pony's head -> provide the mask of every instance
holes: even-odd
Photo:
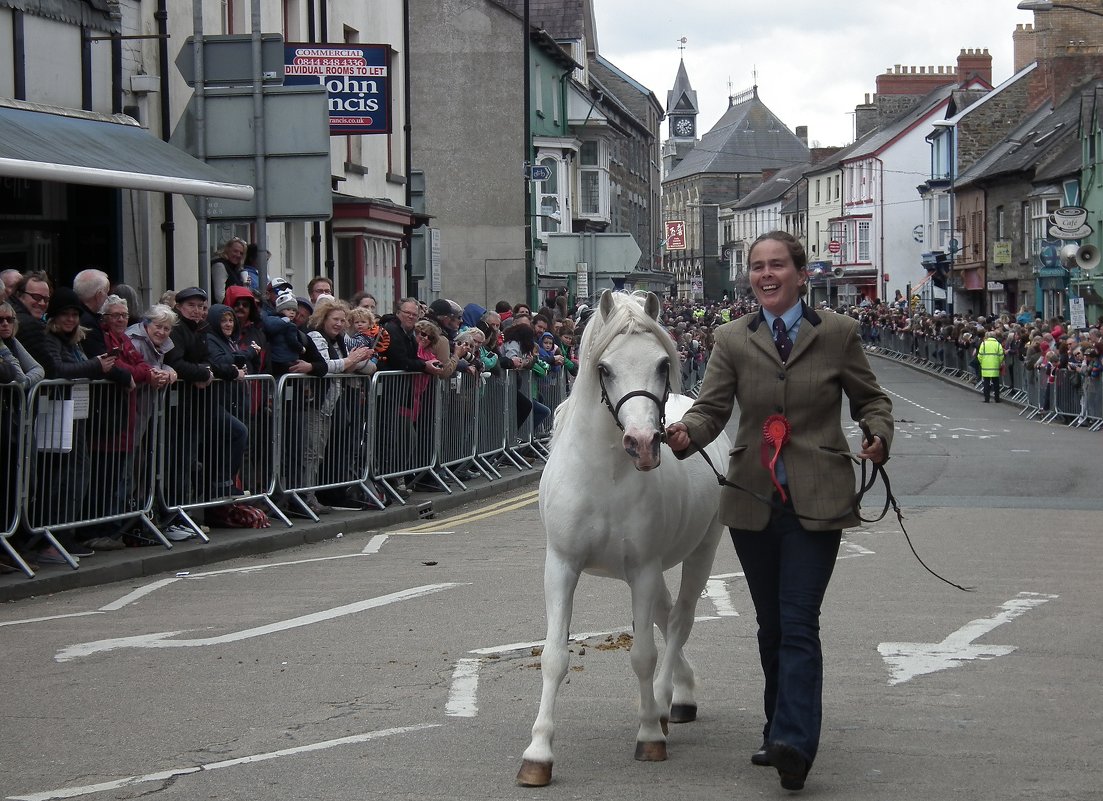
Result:
[[[651,292],[621,293],[605,291],[585,330],[580,348],[580,370],[568,404],[603,402],[623,434],[621,443],[638,470],[647,471],[658,467],[665,419],[665,403],[669,393],[680,391],[680,371],[673,341],[658,321],[661,310],[659,299]],[[564,423],[574,409],[568,408],[562,416]]]

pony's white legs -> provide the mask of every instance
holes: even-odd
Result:
[[[683,650],[694,624],[696,605],[706,585],[714,561],[715,549],[724,529],[714,517],[707,536],[683,563],[680,586],[677,600],[671,611],[664,634],[666,648],[657,683],[660,689],[673,685],[672,697],[660,697],[660,703],[669,703],[670,721],[676,723],[690,722],[696,719],[697,707],[694,697],[695,681],[694,671]]]
[[[694,670],[684,654],[684,650],[676,650],[670,645],[669,617],[672,607],[672,601],[667,591],[656,608],[656,623],[663,636],[665,645],[663,658],[656,679],[656,701],[660,709],[664,710],[662,718],[664,732],[668,732],[666,723],[670,722],[679,723],[695,720],[696,704],[694,699],[695,679]]]
[[[550,782],[553,762],[554,717],[557,694],[568,670],[568,650],[569,628],[573,607],[573,600],[580,572],[568,565],[549,548],[546,558],[544,583],[547,623],[547,633],[541,659],[542,689],[539,711],[532,729],[532,740],[524,753],[522,765],[517,776],[517,782],[523,786],[545,786]]]
[[[634,639],[630,654],[630,662],[639,682],[639,716],[640,726],[637,736],[635,759],[642,761],[663,761],[667,758],[666,739],[661,726],[661,717],[665,716],[666,710],[661,709],[655,698],[654,679],[657,660],[657,650],[654,633],[655,609],[664,593],[668,596],[660,564],[648,564],[641,567],[638,573],[629,580],[632,598]]]

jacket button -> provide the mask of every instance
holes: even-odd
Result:
[[[775,412],[779,414],[784,414],[784,409],[781,405],[777,405],[776,407],[775,405]]]
[[[778,373],[778,380],[782,381],[785,380],[786,375],[784,371]]]

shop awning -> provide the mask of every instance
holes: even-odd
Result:
[[[251,186],[226,182],[219,171],[156,137],[130,117],[62,109],[5,99],[0,101],[0,176],[242,200],[250,200],[255,192]]]

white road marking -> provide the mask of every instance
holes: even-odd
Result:
[[[924,411],[941,418],[949,419],[947,415],[938,412],[922,405],[904,396],[887,389],[885,391],[889,394]],[[857,428],[856,423],[854,428]]]
[[[837,556],[837,561],[844,559],[868,555],[874,555],[875,552],[848,540],[841,541],[841,548],[848,552]]]
[[[64,619],[104,614],[100,609],[82,612],[61,614],[24,619],[10,621],[0,622],[0,627],[11,626]]]
[[[378,553],[382,546],[388,539],[388,534],[380,534],[372,537],[360,553],[365,555]]]
[[[462,658],[457,661],[453,671],[451,684],[445,710],[446,715],[456,717],[475,717],[478,711],[477,702],[478,672],[482,659]]]
[[[461,585],[457,583],[443,583],[417,587],[338,607],[219,636],[185,640],[167,639],[185,632],[179,631],[161,632],[89,642],[70,646],[59,651],[54,659],[60,663],[96,653],[126,648],[162,648],[193,647],[225,644],[267,635],[337,618],[394,603],[424,596]]]
[[[420,530],[403,530],[388,532],[392,535],[410,536],[419,535],[450,535],[455,534],[455,531],[440,530],[436,531]]]
[[[939,643],[880,643],[878,649],[893,674],[888,683],[893,685],[905,682],[917,676],[959,666],[970,660],[988,660],[1011,653],[1018,646],[988,645],[973,645],[973,641],[996,628],[1059,596],[1021,591],[1017,597],[1002,604],[1001,611],[988,618],[976,619],[966,624]]]
[[[156,581],[135,590],[119,599],[100,608],[102,612],[116,611],[137,600],[165,586],[175,583],[180,579],[175,577]]]
[[[740,616],[733,603],[724,581],[720,579],[709,579],[706,584],[704,595],[713,603],[717,616],[724,617]]]
[[[347,745],[365,742],[389,736],[431,729],[443,725],[434,723],[379,730],[280,750],[195,766],[173,768],[149,774],[128,777],[114,781],[82,786],[77,786],[19,796],[8,796],[9,801],[48,801],[71,798],[153,782],[161,782],[181,776],[259,762]]]

